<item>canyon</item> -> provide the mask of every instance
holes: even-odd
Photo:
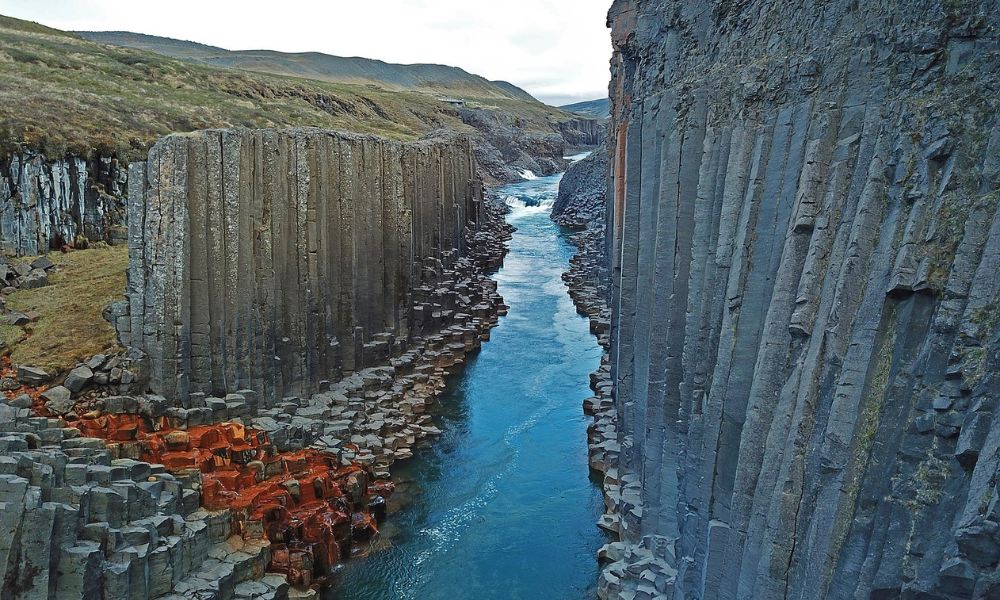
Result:
[[[4,591],[14,597],[160,597],[171,593],[223,598],[313,596],[336,563],[361,552],[374,535],[392,489],[387,468],[397,459],[410,457],[416,441],[440,433],[424,410],[443,390],[448,373],[483,342],[505,308],[488,273],[502,262],[506,230],[499,207],[485,207],[468,139],[409,144],[319,130],[261,131],[207,131],[166,138],[153,147],[148,160],[130,164],[128,217],[130,260],[125,300],[109,310],[125,350],[119,355],[90,357],[53,386],[44,370],[8,364],[2,417],[3,447]],[[290,297],[298,289],[302,295],[301,314],[274,296]],[[298,172],[295,186],[284,174]]]
[[[609,99],[548,108],[515,86],[439,65],[400,65],[322,55],[243,52],[124,32],[70,34],[0,16],[0,82],[49,90],[39,105],[13,104],[0,136],[1,327],[0,400],[0,561],[4,598],[198,598],[206,600],[596,597],[602,600],[828,598],[951,600],[1000,596],[1000,121],[1000,12],[987,0],[781,2],[777,0],[613,0],[607,19],[612,45]],[[109,94],[85,96],[69,122],[46,127],[71,74],[96,68],[142,111],[143,122],[108,118]],[[89,351],[56,348],[44,326],[67,310],[79,314]],[[80,294],[65,281],[69,272],[114,297],[101,307],[42,303],[45,295]],[[175,76],[206,101],[201,111],[172,109]],[[53,366],[15,360],[32,347]],[[145,86],[162,91],[155,105],[134,96]],[[87,264],[118,274],[86,280]],[[93,352],[99,334],[115,341]],[[112,142],[89,129],[103,124]]]

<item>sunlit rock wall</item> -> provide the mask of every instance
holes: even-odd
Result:
[[[323,381],[382,362],[441,319],[440,306],[410,302],[418,285],[439,285],[438,276],[464,252],[463,231],[478,228],[482,191],[467,141],[402,144],[376,138],[308,129],[286,130],[218,130],[166,137],[154,146],[146,163],[132,164],[130,175],[128,318],[118,320],[123,343],[147,354],[151,389],[168,397],[186,397],[190,392],[220,393],[249,387],[270,398],[314,393]]]
[[[676,598],[924,598],[993,597],[1000,592],[1000,429],[998,360],[1000,312],[1000,113],[997,5],[988,1],[743,1],[617,0],[609,14],[614,42],[612,97],[613,366],[621,455],[609,497],[623,539],[635,543],[652,534],[632,558],[651,555],[662,564],[647,581],[624,569],[628,556],[605,572],[603,595],[639,588]]]

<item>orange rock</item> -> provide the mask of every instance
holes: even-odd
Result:
[[[177,474],[196,469],[201,475],[201,503],[208,510],[231,509],[233,531],[248,538],[264,536],[272,543],[269,570],[286,574],[293,585],[306,586],[320,582],[337,562],[362,551],[356,543],[366,543],[377,534],[376,518],[369,512],[393,492],[390,482],[371,482],[370,471],[360,464],[341,465],[339,456],[310,449],[280,453],[271,445],[266,433],[233,422],[193,427],[187,430],[171,428],[166,418],[151,421],[138,415],[111,415],[90,411],[72,423],[83,435],[105,439],[113,453],[163,465],[168,471]],[[8,357],[0,365],[0,373],[13,370]],[[43,405],[37,401],[34,409],[40,414],[45,414]],[[28,391],[37,399],[44,389]]]

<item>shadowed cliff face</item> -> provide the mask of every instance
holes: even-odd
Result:
[[[556,223],[574,230],[581,230],[592,226],[603,225],[605,220],[608,165],[608,154],[602,149],[598,149],[569,168],[560,182],[558,198],[553,205],[551,217]]]
[[[609,17],[613,37],[611,235],[613,241],[612,362],[621,453],[608,492],[621,538],[637,546],[604,572],[601,594],[612,597],[638,589],[679,598],[812,598],[967,597],[1000,593],[998,480],[1000,435],[997,413],[1000,300],[1000,139],[996,5],[989,2],[824,2],[820,3],[617,1]],[[645,557],[651,578],[642,580],[623,566]]]
[[[219,393],[248,387],[270,398],[317,392],[319,382],[386,361],[413,337],[437,329],[446,309],[428,300],[437,286],[458,286],[451,294],[461,294],[461,282],[441,281],[443,271],[465,255],[464,231],[479,224],[481,191],[468,142],[402,144],[376,138],[314,130],[209,131],[168,137],[154,146],[146,163],[133,164],[130,173],[130,226],[129,317],[119,320],[123,343],[150,356],[150,388],[169,397],[186,398],[190,392]]]
[[[92,241],[124,242],[125,237],[123,196],[126,174],[116,159],[102,158],[86,161],[78,157],[68,157],[50,162],[38,155],[23,152],[0,160],[0,246],[4,253],[19,255],[38,255],[63,246]]]

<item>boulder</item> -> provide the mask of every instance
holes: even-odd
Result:
[[[31,322],[31,318],[23,313],[17,312],[11,312],[7,317],[8,323],[12,325],[19,326],[23,326],[28,324]]]
[[[39,368],[31,366],[21,365],[17,369],[17,378],[22,384],[31,385],[38,385],[46,382],[50,379],[50,375],[45,371]]]
[[[44,392],[41,396],[45,401],[45,407],[50,411],[58,415],[63,415],[72,411],[74,404],[71,398],[73,393],[67,388],[63,386],[56,386]]]
[[[92,370],[97,370],[105,363],[107,359],[106,355],[102,354],[96,354],[87,360],[85,364]]]
[[[11,406],[17,408],[30,408],[33,403],[31,397],[26,394],[22,394],[6,402]]]
[[[72,369],[65,379],[63,385],[75,394],[80,391],[92,381],[94,374],[90,367],[82,365]]]
[[[30,266],[34,269],[46,270],[54,267],[54,263],[51,261],[47,255],[39,257],[32,261]]]
[[[49,284],[47,271],[40,269],[34,269],[22,279],[20,286],[23,289],[34,289],[44,287]]]

